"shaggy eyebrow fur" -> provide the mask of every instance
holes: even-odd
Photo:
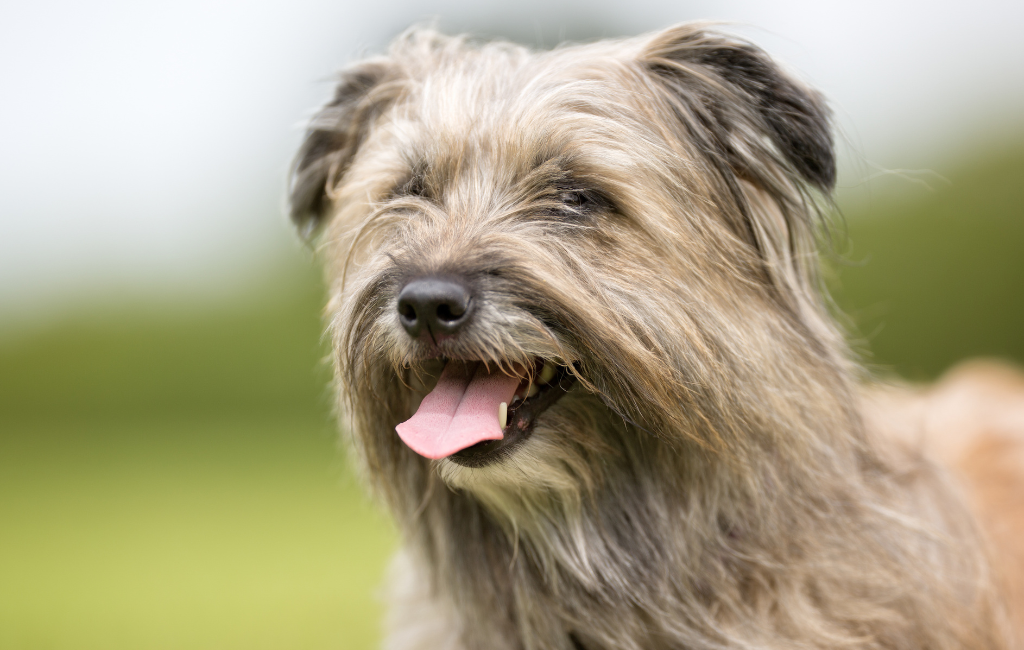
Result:
[[[914,449],[888,445],[864,418],[860,384],[865,379],[831,314],[819,277],[817,246],[836,173],[828,111],[821,97],[786,74],[761,49],[689,23],[649,35],[534,52],[508,43],[476,43],[417,28],[399,38],[388,53],[342,73],[335,98],[313,119],[292,176],[292,219],[315,240],[329,283],[328,317],[342,426],[370,488],[397,521],[403,543],[391,576],[389,649],[628,650],[756,648],[1008,648],[1011,631],[972,517],[946,475]],[[498,458],[474,466],[420,457],[402,442],[394,428],[415,413],[447,361],[483,362],[506,370],[556,364],[567,392],[538,416],[528,439]],[[398,319],[398,293],[413,278],[455,278],[472,298],[473,318],[452,337],[429,342],[409,336]]]

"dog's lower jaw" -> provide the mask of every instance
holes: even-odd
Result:
[[[603,460],[601,455],[623,456],[614,450],[624,437],[636,435],[595,396],[577,384],[538,419],[530,435],[499,458],[485,465],[474,467],[444,459],[436,462],[437,475],[448,487],[480,502],[496,517],[505,519],[514,528],[542,513],[557,511],[561,517],[578,511],[583,500],[594,493],[605,478],[603,471],[616,462]]]

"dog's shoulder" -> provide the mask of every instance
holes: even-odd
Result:
[[[936,464],[955,477],[988,542],[995,576],[1002,584],[1011,618],[1024,621],[1024,549],[1019,542],[1024,536],[1024,371],[1005,362],[990,360],[972,360],[956,366],[947,372],[933,385],[926,387],[877,383],[864,388],[864,413],[867,426],[877,439],[905,461],[923,458]]]

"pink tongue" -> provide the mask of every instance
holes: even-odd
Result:
[[[422,456],[433,459],[440,459],[485,440],[499,440],[504,437],[498,419],[499,403],[510,403],[520,382],[519,378],[511,377],[498,370],[490,373],[482,362],[467,363],[452,361],[445,366],[436,386],[423,400],[413,417],[397,426],[396,431],[407,446]]]

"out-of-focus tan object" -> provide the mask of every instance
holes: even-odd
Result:
[[[904,452],[921,452],[928,459],[948,469],[957,481],[975,511],[991,550],[993,571],[1006,593],[1012,627],[1017,631],[1018,643],[1024,642],[1024,372],[1019,368],[996,360],[975,360],[960,364],[949,371],[934,385],[926,387],[901,385],[875,386],[867,390],[865,412],[870,428],[884,435],[892,435]]]

